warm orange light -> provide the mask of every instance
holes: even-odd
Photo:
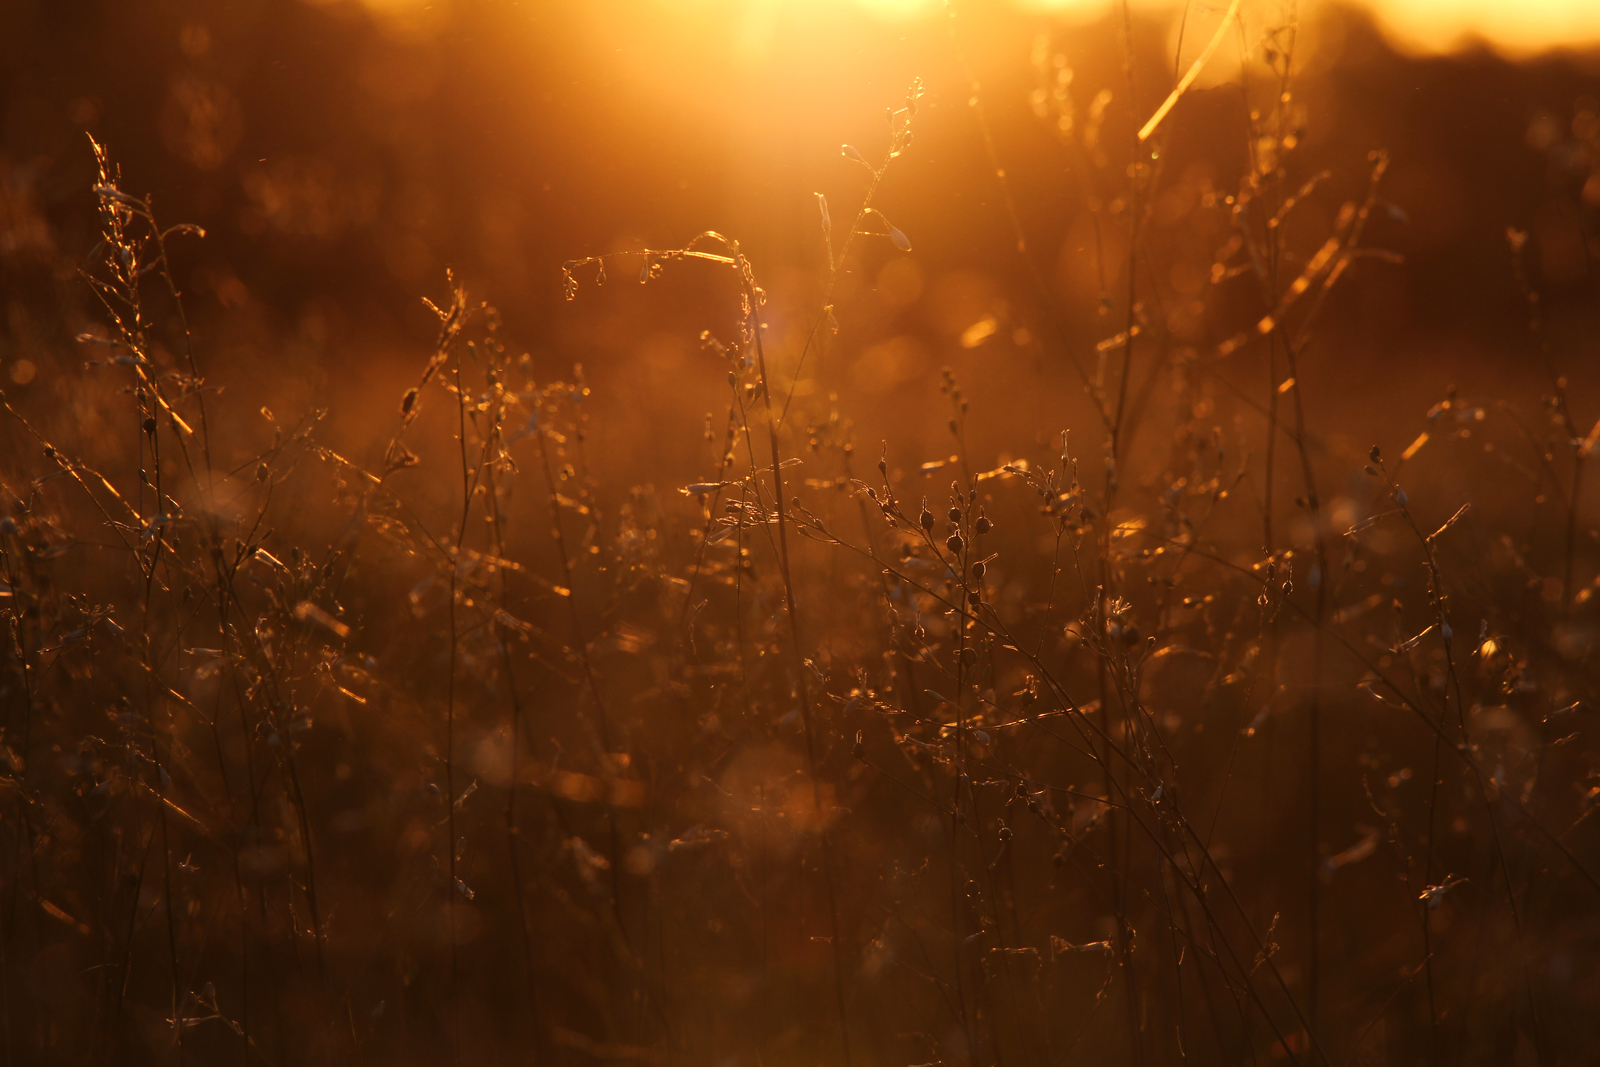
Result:
[[[916,17],[934,12],[941,6],[939,0],[857,0],[860,5],[874,15],[889,19],[900,19]]]
[[[1478,39],[1506,52],[1522,54],[1551,49],[1592,46],[1600,42],[1600,4],[1590,0],[1526,0],[1512,4],[1502,0],[1360,0],[1383,27],[1404,45],[1416,50],[1434,52],[1450,51]],[[1097,15],[1119,6],[1122,0],[1014,0],[1020,6],[1036,10]],[[1266,17],[1277,21],[1297,7],[1289,0],[1256,0],[1244,4],[1245,24]],[[1133,0],[1133,10],[1181,11],[1184,3],[1167,0]],[[1298,19],[1304,25],[1312,23],[1319,7],[1328,0],[1308,0],[1298,5]],[[1191,4],[1188,16],[1208,14],[1218,4]]]
[[[1600,42],[1600,5],[1590,0],[1532,0],[1511,4],[1500,0],[1387,0],[1373,7],[1381,23],[1406,44],[1429,51],[1445,50],[1479,38],[1507,52],[1524,53],[1564,47],[1580,47]]]
[[[1444,52],[1479,40],[1507,53],[1524,54],[1559,48],[1586,47],[1600,44],[1600,4],[1592,0],[1526,0],[1514,4],[1500,0],[1358,0],[1401,45],[1417,51]],[[776,23],[787,9],[825,5],[854,6],[883,21],[904,21],[943,15],[948,0],[743,0],[743,19],[759,34],[761,27]],[[381,15],[402,30],[424,31],[442,21],[451,7],[449,0],[352,0]],[[1320,7],[1333,0],[1253,0],[1242,5],[1246,26],[1264,19],[1280,24],[1286,16],[1309,26]],[[1122,0],[1000,0],[1019,9],[1094,19],[1121,9]],[[683,10],[684,15],[725,15],[727,5],[697,0],[661,0]],[[1162,12],[1177,16],[1185,7],[1183,0],[1131,0],[1134,12]],[[1227,3],[1191,3],[1187,11],[1189,22],[1214,20]],[[976,0],[956,0],[957,11]],[[340,0],[310,0],[324,4]]]

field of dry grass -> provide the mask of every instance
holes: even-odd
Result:
[[[475,38],[452,22],[389,37],[344,6],[257,5],[277,17],[149,12],[177,46],[165,99],[140,111],[173,162],[159,164],[109,90],[96,97],[16,75],[0,165],[0,1061],[19,1064],[1585,1064],[1600,1040],[1600,87],[1577,63],[1401,58],[1354,15],[1317,40],[1288,10],[1248,2],[1200,14],[1165,54],[1172,27],[1120,9],[1096,24],[965,13],[914,25],[891,60],[795,75],[781,27],[765,60],[731,75],[801,148],[746,122],[715,80],[658,83],[726,137],[688,125],[677,149],[648,123],[613,127],[581,115],[472,118],[510,73],[450,72]],[[320,89],[328,129],[285,135],[218,55],[309,26],[280,54]],[[515,121],[583,161],[532,165],[477,130]],[[316,49],[356,41],[362,85],[350,90]],[[611,194],[713,181],[659,207]],[[40,43],[69,32],[41,7],[16,22]],[[494,4],[456,5],[474,33],[503,17]]]

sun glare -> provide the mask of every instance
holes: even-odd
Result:
[[[1555,48],[1580,46],[1600,41],[1600,4],[1589,0],[1535,0],[1523,3],[1507,3],[1502,0],[1389,0],[1372,6],[1383,25],[1408,45],[1431,51],[1450,49],[1477,38],[1511,53],[1529,53]]]
[[[1354,0],[1354,6],[1368,10],[1382,27],[1409,51],[1446,52],[1480,41],[1510,54],[1524,55],[1552,49],[1579,47],[1600,42],[1600,4],[1589,0],[1534,0],[1513,4],[1497,0]],[[730,15],[755,29],[777,22],[797,8],[854,8],[885,22],[903,22],[941,16],[954,0],[740,0],[736,3],[719,3],[712,0],[660,0],[691,18],[715,19]],[[353,2],[379,15],[404,33],[425,35],[448,16],[450,0],[308,0],[317,4]],[[1098,19],[1120,10],[1122,0],[1003,0],[1019,10],[1086,20]],[[1185,14],[1190,21],[1215,19],[1227,5],[1223,3],[1187,3],[1182,0],[1132,0],[1134,12]],[[1296,6],[1289,0],[1271,0],[1267,3],[1247,2],[1242,8],[1246,24],[1270,6],[1273,15]],[[1321,8],[1343,0],[1307,0],[1298,6],[1303,23]],[[954,2],[958,13],[965,4]]]
[[[881,18],[894,20],[918,17],[936,11],[938,5],[936,0],[856,0],[860,5],[870,13]]]
[[[1355,6],[1368,9],[1385,29],[1411,49],[1429,52],[1448,51],[1474,41],[1484,41],[1506,52],[1521,54],[1600,43],[1600,4],[1589,0],[1531,0],[1521,3],[1507,3],[1502,0],[1358,0]],[[1119,0],[1013,0],[1018,6],[1039,11],[1098,17],[1121,5]],[[913,10],[936,6],[932,0],[857,0],[870,9]],[[1186,7],[1180,0],[1135,0],[1134,10],[1177,11]],[[1190,4],[1188,15],[1212,15],[1226,4]],[[1312,0],[1300,6],[1302,19],[1328,0]],[[1261,8],[1262,3],[1244,4],[1247,21],[1252,7]],[[1273,8],[1293,6],[1274,2]]]

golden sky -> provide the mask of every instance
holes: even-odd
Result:
[[[1559,48],[1600,46],[1600,0],[1351,0],[1356,6],[1368,8],[1396,41],[1412,51],[1447,52],[1483,40],[1508,54],[1523,55]],[[743,0],[749,18],[758,25],[777,16],[785,7],[856,5],[886,20],[914,20],[939,14],[946,0]],[[425,27],[447,17],[451,0],[357,0],[368,7],[394,17],[397,21]],[[976,0],[981,3],[1009,3],[1017,7],[1089,18],[1099,17],[1120,0]],[[1295,6],[1288,0],[1246,0],[1245,16],[1274,17]],[[1227,7],[1226,0],[1190,0],[1190,18],[1213,19]],[[1131,0],[1135,10],[1180,10],[1183,0]],[[654,0],[692,12],[726,7],[703,0]],[[1302,21],[1309,21],[1317,6],[1336,0],[1307,0],[1299,5]],[[340,0],[312,0],[323,4]]]

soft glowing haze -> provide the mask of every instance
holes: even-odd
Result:
[[[1600,4],[1590,0],[1524,0],[1515,4],[1499,0],[1386,0],[1361,3],[1396,40],[1411,50],[1446,53],[1482,41],[1508,54],[1525,55],[1555,49],[1600,47]],[[775,18],[786,7],[854,4],[886,20],[918,19],[938,14],[946,0],[745,0],[756,25]],[[450,11],[450,0],[360,0],[365,6],[419,29],[435,24]],[[1117,0],[1011,0],[1016,6],[1091,18],[1104,14]],[[1275,20],[1294,4],[1285,0],[1254,1],[1245,4],[1246,20],[1269,7]],[[1189,7],[1190,18],[1215,18],[1227,4],[1196,2]],[[1175,9],[1183,6],[1166,0],[1133,0],[1134,9]],[[660,0],[690,10],[717,6],[690,0]],[[1312,0],[1300,6],[1305,16],[1327,0]]]

